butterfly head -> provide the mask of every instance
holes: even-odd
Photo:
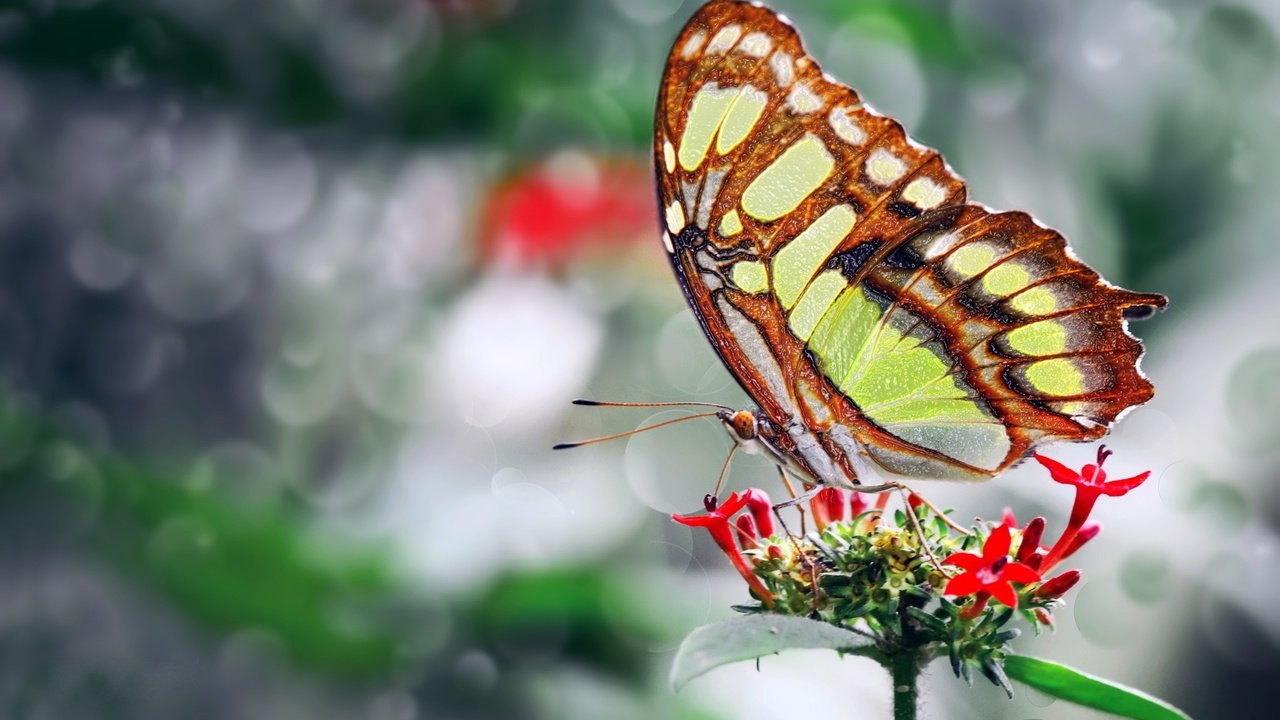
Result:
[[[724,410],[717,413],[717,417],[721,420],[730,436],[742,450],[750,454],[761,454],[774,458],[784,458],[786,454],[780,447],[778,440],[779,432],[776,425],[761,410]],[[780,464],[785,464],[779,460]]]
[[[746,443],[758,439],[758,425],[756,413],[746,410],[722,410],[716,414],[732,438],[739,443]]]

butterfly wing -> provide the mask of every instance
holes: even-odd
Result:
[[[1153,389],[1137,368],[1142,346],[1126,330],[1126,317],[1148,314],[1166,303],[1164,297],[1114,288],[1072,256],[1061,235],[1020,212],[997,213],[966,201],[966,186],[937,152],[912,141],[897,122],[866,107],[854,90],[825,76],[790,25],[766,7],[719,0],[701,8],[676,38],[656,103],[654,154],[665,244],[689,303],[728,369],[777,427],[785,429],[811,467],[830,459],[852,477],[851,457],[871,458],[882,469],[913,477],[984,478],[999,473],[1041,443],[1099,438],[1122,411],[1149,399]],[[817,468],[817,478],[837,470]]]

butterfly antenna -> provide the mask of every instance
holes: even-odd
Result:
[[[560,443],[553,446],[554,450],[567,449],[622,438],[673,424],[690,420],[717,416],[718,412],[706,412],[672,419],[641,427],[627,431],[581,441]]]
[[[689,406],[706,407],[712,407],[728,411],[734,410],[727,406],[715,403],[692,401],[650,402],[626,402],[602,401],[587,399],[576,399],[571,402],[576,405],[585,406],[618,407],[685,407]]]
[[[713,497],[718,497],[726,477],[732,460],[740,445],[736,443],[733,444],[723,465],[714,490],[712,494]]]

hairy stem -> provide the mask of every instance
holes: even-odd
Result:
[[[920,663],[917,653],[904,648],[889,658],[889,663],[893,684],[893,692],[894,720],[914,720],[917,716],[918,692],[917,684],[920,671]]]

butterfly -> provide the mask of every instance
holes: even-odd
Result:
[[[1128,409],[1152,398],[1153,388],[1138,367],[1143,345],[1127,331],[1127,321],[1149,316],[1166,305],[1166,297],[1118,289],[1074,257],[1063,236],[1023,212],[998,212],[967,200],[966,185],[937,152],[912,140],[898,122],[870,108],[853,89],[824,74],[788,21],[762,5],[716,0],[700,8],[680,32],[669,54],[657,99],[653,151],[664,245],[680,285],[711,345],[759,409],[717,413],[739,445],[764,454],[807,484],[863,489],[900,478],[978,480],[994,477],[1048,442],[1096,440]]]

